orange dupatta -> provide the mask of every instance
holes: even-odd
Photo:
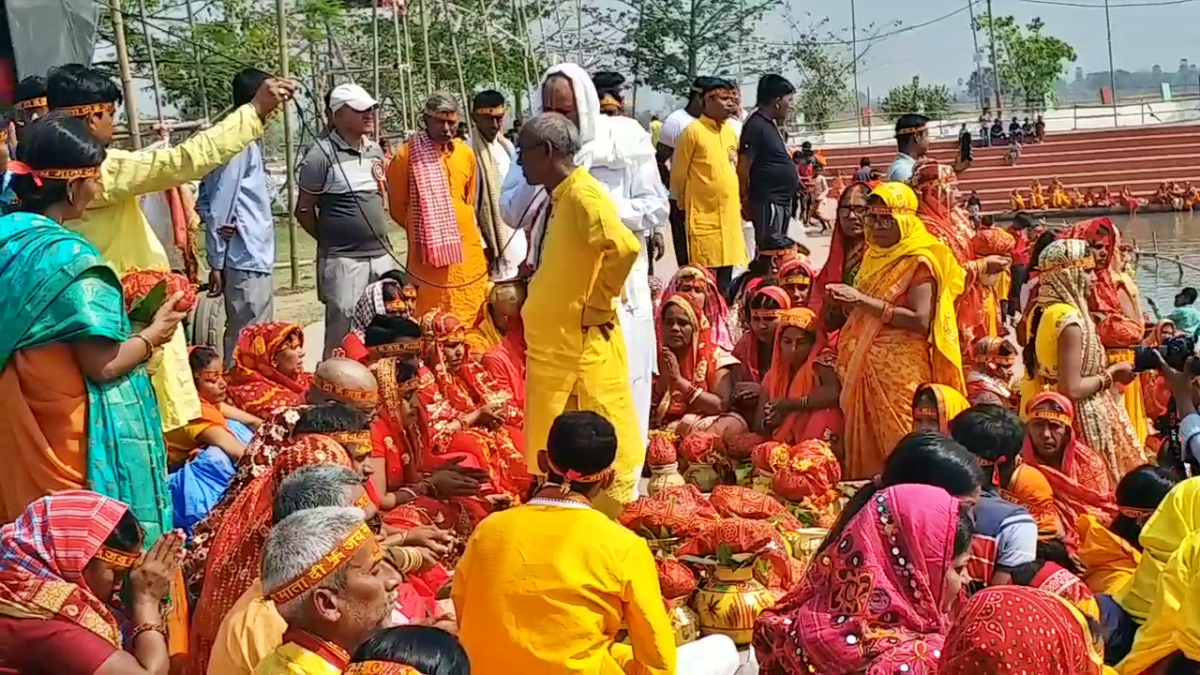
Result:
[[[680,374],[700,390],[711,391],[709,378],[717,372],[714,356],[716,349],[710,338],[711,330],[703,326],[699,318],[702,315],[693,298],[688,294],[677,292],[666,296],[660,305],[658,319],[658,349],[664,348],[661,332],[662,319],[668,306],[678,306],[686,315],[693,330],[691,344],[687,353],[679,364]],[[682,392],[673,388],[668,395],[664,396],[651,417],[661,423],[678,419],[687,412],[687,403]],[[747,334],[753,341],[753,332]]]
[[[819,384],[815,366],[819,364],[832,368],[836,367],[836,354],[830,349],[825,349],[806,360],[789,380],[789,366],[782,360],[780,352],[780,339],[785,328],[796,327],[813,334],[815,342],[817,326],[817,316],[808,308],[793,308],[783,312],[776,335],[772,365],[763,380],[763,390],[768,400],[775,401],[787,398],[798,398],[810,394]],[[842,433],[842,418],[840,409],[836,407],[791,413],[773,433],[771,437],[780,442],[794,444],[807,440],[816,439],[832,444],[836,442]]]

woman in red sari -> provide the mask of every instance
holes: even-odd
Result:
[[[1019,397],[1012,389],[1015,371],[1018,359],[1016,347],[1003,338],[990,336],[984,336],[977,339],[972,348],[972,366],[966,375],[966,389],[967,397],[971,405],[983,403],[1002,406],[1015,411],[1019,405]]]
[[[660,307],[658,322],[659,373],[654,377],[651,408],[651,428],[670,430],[682,438],[695,431],[706,431],[716,434],[728,446],[734,437],[745,433],[747,429],[745,418],[728,410],[732,386],[731,368],[737,361],[711,342],[710,332],[703,325],[699,308],[691,295],[676,293],[665,297]]]
[[[809,303],[814,274],[812,266],[806,259],[793,259],[784,264],[780,271],[780,285],[790,297],[792,308],[806,307]]]
[[[361,470],[370,454],[370,445],[358,437],[366,434],[366,418],[339,404],[328,404],[303,410],[289,445],[276,459],[269,472],[256,478],[232,498],[216,530],[208,550],[207,562],[192,623],[190,665],[189,672],[206,673],[208,659],[221,621],[244,592],[252,585],[259,575],[259,558],[270,530],[276,492],[282,481],[302,467],[324,463],[336,464]],[[315,434],[309,428],[327,416],[344,430]],[[339,406],[343,412],[334,413],[331,406]],[[373,517],[375,509],[369,508],[368,516]]]
[[[1078,521],[1082,515],[1092,515],[1107,525],[1116,516],[1117,510],[1107,469],[1103,459],[1075,437],[1072,427],[1074,416],[1074,406],[1068,398],[1056,392],[1046,391],[1035,396],[1028,405],[1026,442],[1022,454],[1022,460],[1040,471],[1051,485],[1056,508],[1059,513],[1068,541],[1078,541]]]
[[[732,355],[738,364],[735,368],[735,383],[732,395],[732,404],[735,410],[747,417],[753,416],[761,404],[762,379],[771,366],[775,347],[775,337],[778,331],[779,319],[783,311],[791,308],[790,298],[780,286],[764,283],[748,287],[746,304],[749,317],[749,329],[742,334],[734,348]]]
[[[294,407],[303,403],[310,385],[310,374],[304,371],[304,334],[300,326],[283,322],[272,322],[249,326],[241,333],[233,355],[234,365],[227,374],[228,395],[232,404],[249,414],[264,418],[285,408]]]
[[[1139,373],[1144,408],[1151,432],[1158,431],[1147,436],[1147,448],[1157,454],[1161,448],[1163,435],[1169,428],[1164,419],[1168,414],[1172,393],[1161,372],[1157,369],[1151,369]],[[1144,347],[1158,347],[1177,332],[1176,324],[1171,319],[1161,319],[1143,342]]]
[[[827,261],[813,280],[808,306],[817,317],[819,326],[818,347],[837,344],[830,339],[845,322],[846,314],[838,304],[827,301],[825,290],[831,284],[853,285],[863,258],[865,243],[862,218],[867,214],[867,198],[878,182],[854,182],[841,193],[838,203],[837,222],[832,235]]]
[[[765,401],[761,418],[765,429],[770,431],[774,440],[790,444],[796,444],[809,439],[824,440],[836,449],[841,436],[842,419],[838,401],[841,386],[836,374],[836,353],[828,348],[819,353],[814,350],[816,339],[816,315],[804,307],[785,310],[780,319],[772,366],[764,378],[763,387]]]
[[[418,374],[417,395],[423,409],[422,422],[426,439],[419,467],[423,470],[434,470],[449,460],[459,458],[463,465],[488,470],[495,490],[514,499],[524,495],[532,483],[524,457],[523,410],[514,404],[510,393],[503,391],[470,351],[465,339],[465,327],[457,317],[441,309],[425,313],[420,322],[424,343],[423,363],[429,371]]]
[[[729,326],[730,314],[724,298],[720,292],[715,277],[711,271],[697,264],[692,263],[681,267],[665,289],[665,295],[680,292],[691,295],[697,305],[703,308],[703,314],[712,333],[714,344],[727,351],[734,349]]]

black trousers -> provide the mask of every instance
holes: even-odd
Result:
[[[690,262],[685,215],[679,208],[675,200],[669,200],[670,210],[669,219],[677,265],[682,267]]]
[[[788,226],[792,208],[790,204],[778,204],[767,202],[762,203],[752,202],[750,215],[754,230],[757,250],[774,249],[778,244],[771,244],[772,240],[787,235]]]
[[[711,268],[716,277],[718,289],[723,296],[727,296],[729,287],[732,281],[733,266],[722,266],[722,267]]]

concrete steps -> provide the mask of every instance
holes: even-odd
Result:
[[[1027,199],[1030,185],[1038,179],[1048,191],[1051,180],[1057,176],[1069,191],[1076,187],[1086,193],[1094,188],[1106,186],[1115,193],[1127,184],[1136,196],[1148,199],[1162,181],[1191,182],[1200,186],[1200,124],[1113,128],[1051,135],[1044,143],[1024,145],[1021,158],[1015,167],[1004,163],[1005,147],[975,148],[972,166],[959,177],[959,186],[964,195],[976,190],[986,211],[1009,210],[1009,194],[1017,187]],[[863,157],[870,157],[875,168],[885,172],[896,152],[893,144],[875,144],[865,147],[841,147],[824,150],[830,176],[839,174],[848,180]],[[940,162],[950,163],[957,157],[958,148],[956,140],[940,140],[933,144],[929,154]]]

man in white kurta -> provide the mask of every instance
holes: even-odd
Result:
[[[647,245],[649,240],[660,234],[669,214],[668,195],[659,175],[650,135],[637,121],[627,117],[608,117],[599,114],[599,101],[595,87],[585,71],[575,64],[559,64],[548,69],[542,79],[542,110],[562,113],[578,124],[583,147],[576,157],[576,165],[585,168],[606,187],[622,221],[642,241],[641,252],[625,284],[618,312],[626,344],[633,394],[643,440],[648,438],[652,381],[657,365],[654,313],[649,284],[650,254],[661,247]],[[501,209],[506,221],[529,233],[529,265],[535,271],[539,260],[548,203],[545,189],[528,185],[521,171],[510,171],[502,190]],[[555,95],[552,79],[567,78],[573,95],[567,101]]]
[[[476,131],[471,136],[471,144],[478,160],[480,188],[478,192],[477,219],[488,255],[491,278],[495,281],[506,281],[516,278],[528,251],[525,231],[512,228],[502,215],[500,205],[502,186],[515,165],[515,151],[511,142],[501,134],[506,111],[504,95],[490,89],[476,94],[472,102],[471,118]]]

